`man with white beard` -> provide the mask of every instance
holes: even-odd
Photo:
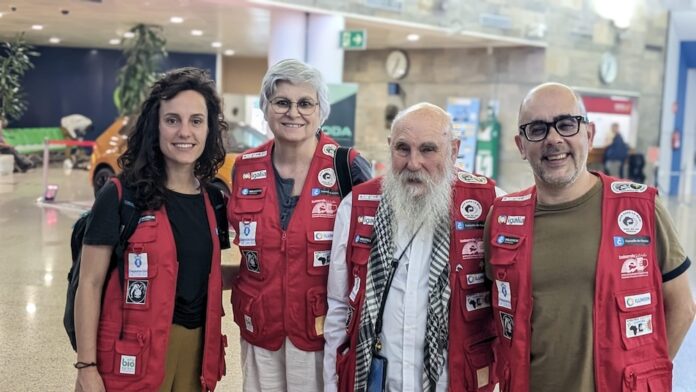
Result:
[[[325,339],[324,374],[325,391],[436,391],[481,391],[492,391],[497,379],[491,370],[493,359],[490,345],[494,336],[490,308],[490,287],[484,279],[482,231],[487,212],[497,193],[493,180],[461,171],[454,166],[460,141],[453,135],[451,119],[447,113],[435,105],[421,102],[400,112],[393,121],[389,142],[391,157],[387,175],[359,185],[340,203],[335,224],[327,291],[329,309],[324,328]]]

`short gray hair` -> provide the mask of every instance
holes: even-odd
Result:
[[[268,69],[263,79],[260,94],[260,106],[265,115],[267,112],[269,101],[276,91],[277,84],[281,82],[287,82],[294,85],[305,83],[309,84],[316,91],[319,103],[319,107],[320,123],[323,124],[329,116],[330,112],[330,103],[328,93],[328,88],[319,70],[301,61],[293,59],[286,59],[278,62]]]

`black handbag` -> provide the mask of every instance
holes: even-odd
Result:
[[[391,271],[384,289],[375,328],[375,332],[376,340],[372,352],[372,356],[368,375],[366,392],[381,392],[385,391],[386,385],[388,361],[387,358],[379,354],[382,348],[382,344],[379,337],[382,330],[382,320],[387,297],[392,281],[400,260],[410,247],[415,237],[422,226],[422,223],[411,238],[399,257],[394,259],[391,264]]]

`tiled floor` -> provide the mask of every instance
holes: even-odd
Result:
[[[85,171],[74,171],[68,174],[57,168],[49,170],[49,182],[60,185],[56,203],[52,206],[41,206],[36,203],[42,188],[42,178],[40,170],[0,177],[0,282],[0,387],[0,391],[67,391],[72,389],[76,372],[71,365],[75,359],[62,326],[67,271],[71,265],[69,243],[72,224],[83,210],[91,204],[92,196]],[[696,327],[692,327],[675,361],[675,392],[696,391]],[[224,329],[230,343],[227,356],[228,372],[218,391],[241,391],[238,330],[232,320],[228,294],[226,292]],[[692,258],[696,258],[696,198],[692,201],[667,200],[667,204],[672,213],[683,243]],[[692,267],[689,272],[692,289],[696,292],[696,267]],[[226,251],[224,263],[231,263],[234,257],[232,251]]]

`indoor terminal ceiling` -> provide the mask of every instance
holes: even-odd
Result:
[[[0,40],[10,39],[17,34],[23,32],[27,40],[34,45],[119,49],[126,38],[122,35],[139,22],[163,26],[168,51],[232,54],[245,57],[266,57],[270,32],[271,13],[273,9],[285,8],[283,1],[202,0],[0,0]],[[367,30],[367,49],[404,48],[488,47],[529,45],[540,46],[544,45],[458,31],[452,32],[442,28],[371,18],[353,14],[343,14],[346,18],[346,28]],[[407,40],[408,34],[419,34],[420,40],[413,42]],[[312,12],[316,10],[288,6],[295,10]],[[182,19],[173,23],[175,16]],[[191,34],[196,29],[200,35]]]

